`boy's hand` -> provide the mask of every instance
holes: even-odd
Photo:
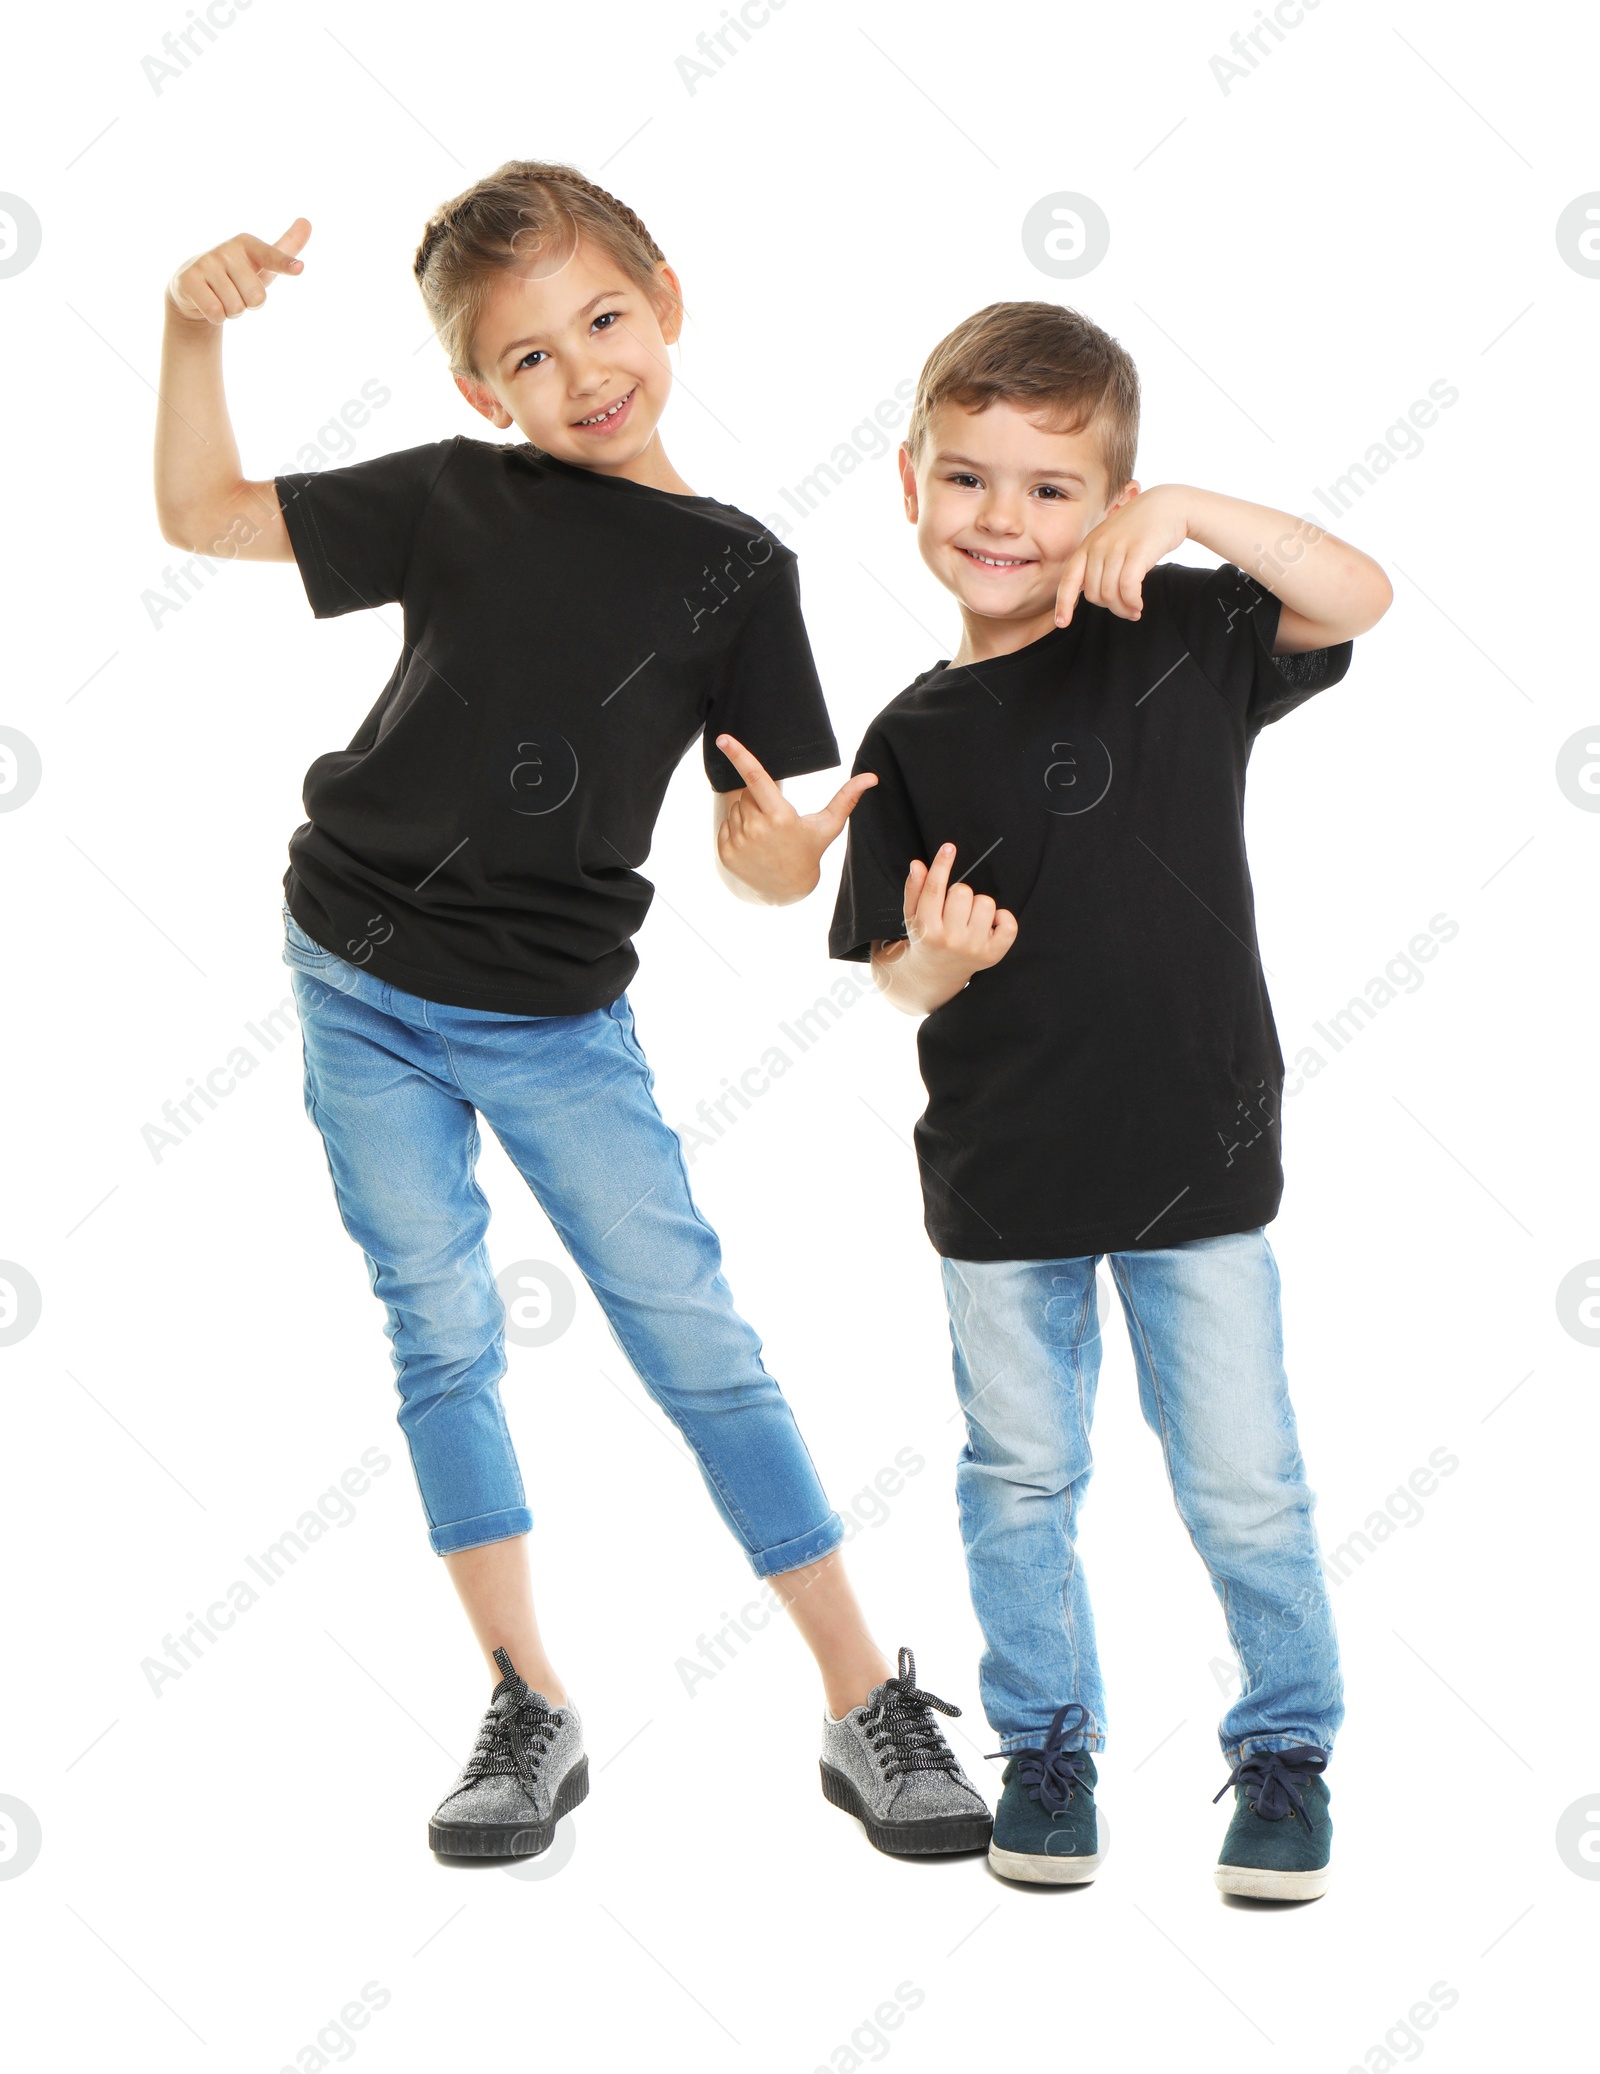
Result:
[[[1183,491],[1177,486],[1159,486],[1143,493],[1135,491],[1126,503],[1114,507],[1086,537],[1065,566],[1057,593],[1055,621],[1059,627],[1070,623],[1078,596],[1134,621],[1142,615],[1142,582],[1147,571],[1189,537]]]
[[[906,881],[904,903],[907,937],[898,942],[875,945],[872,962],[877,980],[890,999],[910,1013],[928,1013],[961,992],[975,973],[993,966],[1005,956],[1017,938],[1018,926],[1015,916],[986,895],[975,895],[965,883],[948,884],[956,846],[946,843],[937,851],[931,865],[913,859]]]
[[[183,263],[170,279],[166,292],[171,309],[189,321],[219,324],[265,302],[268,281],[273,274],[299,272],[304,263],[296,256],[311,234],[311,224],[298,217],[274,246],[244,232]]]
[[[719,865],[746,895],[767,904],[786,904],[807,896],[819,882],[821,856],[842,831],[863,793],[878,783],[875,774],[862,773],[850,779],[820,811],[801,815],[754,755],[730,735],[722,734],[715,742],[743,779],[743,791],[717,794],[716,846]]]

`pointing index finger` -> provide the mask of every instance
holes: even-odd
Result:
[[[769,775],[758,759],[730,734],[716,736],[716,745],[733,765],[760,812],[769,813],[784,806],[785,802],[779,786]]]
[[[935,916],[942,914],[950,875],[956,854],[956,846],[945,842],[938,850],[932,859],[918,902],[919,912],[926,904]]]
[[[1081,545],[1065,565],[1058,587],[1055,609],[1055,622],[1059,627],[1070,623],[1078,596],[1082,588],[1086,569],[1087,555],[1085,546]]]
[[[298,217],[276,243],[271,244],[249,233],[244,234],[242,241],[251,263],[261,271],[279,273],[302,269],[304,264],[297,255],[309,236],[311,227],[306,219]]]

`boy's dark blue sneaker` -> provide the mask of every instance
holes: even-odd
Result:
[[[1234,1787],[1235,1805],[1214,1877],[1223,1893],[1279,1900],[1309,1900],[1323,1895],[1330,1881],[1331,1831],[1328,1788],[1319,1775],[1328,1763],[1326,1754],[1313,1746],[1293,1746],[1282,1751],[1260,1750],[1243,1757],[1215,1799]]]
[[[1089,1720],[1085,1709],[1074,1703],[1057,1710],[1041,1748],[1024,1748],[1013,1753],[1003,1772],[1003,1789],[987,1859],[996,1873],[1011,1879],[1044,1884],[1075,1884],[1092,1880],[1103,1859],[1094,1796],[1097,1781],[1096,1763],[1087,1749],[1062,1747],[1067,1715],[1077,1713],[1074,1732],[1080,1732]]]

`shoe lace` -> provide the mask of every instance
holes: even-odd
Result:
[[[1013,1775],[1053,1818],[1067,1807],[1076,1788],[1086,1783],[1082,1775],[1089,1753],[1083,1748],[1062,1748],[1069,1714],[1078,1716],[1071,1724],[1071,1733],[1087,1728],[1089,1717],[1086,1709],[1079,1703],[1069,1703],[1056,1711],[1041,1747],[1025,1747],[1012,1753],[996,1752],[992,1756],[1012,1755],[1015,1767]]]
[[[904,1646],[898,1652],[898,1676],[885,1681],[874,1704],[859,1715],[859,1723],[887,1779],[919,1771],[941,1771],[957,1776],[960,1768],[931,1710],[957,1718],[962,1709],[916,1686],[914,1655]]]
[[[512,1694],[510,1705],[487,1712],[463,1772],[464,1784],[493,1775],[515,1776],[531,1791],[536,1784],[539,1768],[563,1719],[560,1709],[549,1708],[525,1685],[504,1648],[496,1648],[493,1658]]]
[[[1305,1782],[1326,1768],[1327,1754],[1311,1746],[1293,1746],[1285,1750],[1264,1749],[1249,1753],[1236,1765],[1212,1804],[1237,1785],[1243,1785],[1250,1807],[1265,1820],[1277,1821],[1298,1813],[1309,1823],[1304,1804]]]

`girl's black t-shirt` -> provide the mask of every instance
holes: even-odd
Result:
[[[297,923],[322,946],[408,992],[451,1005],[536,1016],[589,1012],[615,1001],[639,966],[632,943],[655,890],[640,872],[671,774],[698,734],[712,787],[727,792],[742,782],[713,739],[731,732],[779,779],[840,761],[802,616],[796,557],[746,513],[710,498],[676,494],[576,467],[533,448],[457,437],[335,469],[274,479],[292,547],[316,618],[400,603],[404,646],[386,686],[346,749],[319,756],[304,779],[305,822],[291,836],[284,898]]]
[[[1130,622],[1080,600],[1070,624],[996,660],[926,671],[870,724],[853,767],[879,776],[853,813],[830,942],[833,957],[866,960],[872,941],[905,937],[904,890],[909,863],[955,842],[953,876],[1015,913],[1019,932],[1009,954],[920,1022],[917,1045],[929,1103],[915,1130],[928,1234],[941,1255],[967,1260],[1044,1259],[1164,1246],[1256,1227],[1276,1215],[1283,1192],[1279,1111],[1284,1068],[1258,949],[1243,824],[1246,765],[1256,733],[1347,672],[1352,644],[1273,659],[1280,601],[1231,563],[1212,570],[1167,563],[1145,576],[1142,618]]]

